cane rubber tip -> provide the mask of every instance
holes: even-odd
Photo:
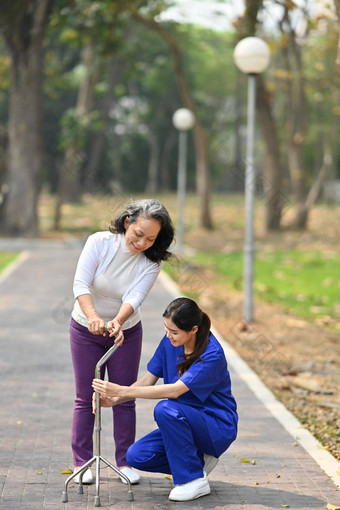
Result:
[[[100,500],[100,496],[95,496],[94,505],[96,507],[100,507],[101,505]]]
[[[134,496],[132,491],[129,491],[128,494],[128,501],[134,501]]]
[[[83,485],[81,484],[79,485],[77,490],[78,494],[82,494],[84,493],[83,489]]]
[[[63,492],[62,495],[62,503],[67,503],[68,501],[68,494],[65,492]]]

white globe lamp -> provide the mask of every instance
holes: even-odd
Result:
[[[237,66],[240,70],[246,74],[260,74],[266,70],[270,62],[270,49],[266,42],[259,38],[255,37],[247,37],[238,42],[234,50],[234,59]]]
[[[191,110],[190,110],[186,108],[179,108],[179,109],[175,111],[172,118],[173,124],[175,128],[181,131],[186,131],[190,129],[194,126],[195,121],[195,117]]]

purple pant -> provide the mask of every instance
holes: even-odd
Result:
[[[96,364],[109,348],[113,345],[114,339],[90,333],[86,327],[80,325],[71,318],[70,335],[71,351],[74,369],[76,392],[72,428],[72,447],[75,466],[81,466],[93,457],[93,438],[94,417],[92,410],[92,382],[94,378]],[[141,353],[142,337],[142,324],[140,322],[134,326],[124,331],[124,342],[107,361],[106,366],[109,381],[126,386],[133,384],[137,379],[139,365]],[[127,466],[126,453],[129,446],[134,443],[136,426],[135,401],[133,400],[113,407],[113,435],[116,449],[115,454],[117,467]],[[101,378],[104,377],[105,366],[103,366]]]

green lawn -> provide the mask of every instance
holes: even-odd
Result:
[[[288,251],[271,251],[257,253],[255,260],[254,293],[267,302],[276,302],[286,309],[306,318],[311,317],[329,316],[334,318],[340,314],[340,258],[333,253],[313,251]],[[190,261],[202,266],[208,267],[214,271],[226,287],[242,290],[243,286],[243,252],[234,252],[229,254],[213,253],[206,253],[191,257]]]
[[[19,253],[13,252],[0,252],[0,273],[11,263],[18,257]]]

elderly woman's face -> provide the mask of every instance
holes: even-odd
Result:
[[[125,232],[125,238],[127,246],[131,253],[136,254],[144,251],[151,247],[154,243],[161,228],[160,223],[156,220],[147,218],[140,216],[135,223],[129,224],[129,218],[126,218],[124,222]]]

